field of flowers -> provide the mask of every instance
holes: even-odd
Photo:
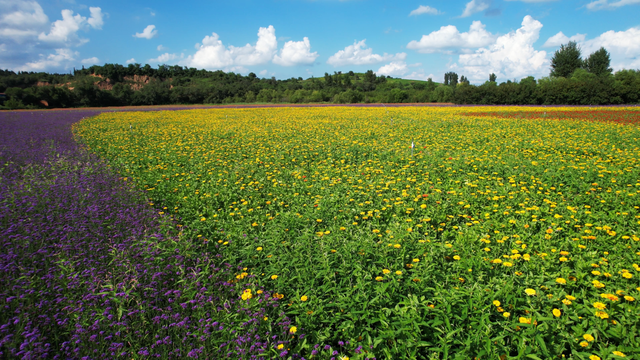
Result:
[[[322,344],[353,358],[488,358],[497,354],[510,356],[597,358],[638,355],[639,276],[640,132],[637,126],[546,117],[545,109],[535,109],[541,116],[517,119],[482,115],[495,109],[474,107],[475,116],[463,116],[461,108],[351,108],[264,109],[105,114],[79,123],[74,133],[92,150],[119,168],[123,179],[147,191],[149,205],[175,221],[185,242],[197,242],[201,250],[220,254],[226,263],[242,266],[228,281],[238,284],[237,297],[251,305],[260,289],[269,290],[282,306],[261,320],[271,326],[286,316],[291,319],[290,338],[273,346],[296,354],[325,356]],[[597,109],[556,109],[556,111],[599,114]],[[637,116],[637,109],[615,109],[620,116]],[[500,108],[500,112],[521,112],[518,108]]]
[[[0,293],[6,311],[18,314],[2,320],[0,351],[19,345],[44,353],[91,358],[267,358],[434,359],[547,358],[604,359],[640,357],[640,280],[640,133],[637,109],[557,108],[552,109],[511,107],[437,108],[422,107],[384,108],[276,108],[107,113],[74,124],[74,138],[120,173],[118,182],[143,191],[169,235],[152,234],[154,220],[143,220],[146,235],[123,229],[122,219],[101,235],[105,242],[129,234],[105,251],[97,243],[82,250],[108,252],[89,261],[71,260],[72,248],[50,261],[59,266],[41,281],[12,262],[29,246],[20,246],[3,256],[3,266],[26,277],[16,282],[23,288],[47,287],[48,304],[27,291],[30,302]],[[59,302],[66,304],[55,319],[32,321],[62,335],[55,351],[33,341],[16,342],[8,332],[34,338],[33,326],[18,315]],[[74,297],[57,288],[71,285],[79,293]],[[145,235],[137,246],[127,240]],[[123,218],[134,224],[133,211]]]

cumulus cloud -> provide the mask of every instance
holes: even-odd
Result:
[[[459,17],[467,17],[479,12],[483,11],[489,8],[489,2],[486,0],[471,0],[471,1],[467,3],[463,12],[461,16]]]
[[[155,25],[148,25],[141,33],[137,33],[132,36],[139,38],[150,39],[156,36],[157,34],[157,30],[155,30]]]
[[[99,63],[99,59],[96,57],[93,57],[89,58],[81,60],[81,63],[85,65],[90,65],[97,64]]]
[[[580,42],[585,41],[586,34],[577,34],[568,38],[563,32],[560,32],[555,35],[551,37],[544,43],[543,47],[556,47],[561,45],[566,44],[571,41]]]
[[[158,51],[163,51],[168,49],[162,45],[158,45],[157,48]]]
[[[376,72],[377,75],[399,77],[407,73],[409,69],[405,61],[394,61],[390,63],[382,66]]]
[[[22,43],[37,36],[40,32],[45,30],[49,22],[48,18],[39,4],[34,1],[8,1],[4,0],[0,2],[0,42],[10,41],[17,43]]]
[[[74,15],[72,10],[66,9],[61,11],[62,19],[54,22],[51,26],[49,33],[42,32],[38,35],[38,39],[42,42],[69,46],[79,46],[89,41],[88,39],[80,38],[77,31],[90,27],[96,29],[100,29],[103,24],[101,9],[93,7],[90,10],[91,15],[89,19],[79,14]]]
[[[640,4],[640,0],[620,0],[616,1],[602,0],[596,0],[586,5],[587,9],[594,11],[607,9],[611,10],[616,9],[623,6],[635,4]]]
[[[433,74],[426,74],[423,69],[418,69],[412,72],[410,68],[414,68],[422,65],[420,63],[412,64],[408,64],[404,61],[392,61],[391,63],[381,66],[376,72],[377,75],[382,76],[387,76],[396,77],[413,80],[426,80],[430,78],[433,78]]]
[[[75,59],[78,53],[73,51],[69,49],[56,49],[54,54],[51,54],[45,57],[43,56],[39,60],[27,63],[22,66],[19,70],[26,71],[33,71],[37,72],[46,70],[52,68],[69,68],[71,64]]]
[[[500,78],[521,78],[531,75],[538,76],[547,74],[549,62],[546,58],[546,51],[536,51],[533,46],[539,37],[539,32],[543,25],[528,15],[523,18],[520,29],[498,37],[494,44],[477,50],[472,54],[463,54],[459,56],[460,72],[472,79],[483,81],[488,79],[489,74],[494,73]]]
[[[181,57],[174,53],[165,53],[155,58],[154,58],[147,60],[151,63],[166,63],[170,61],[175,60],[180,58]]]
[[[424,14],[436,15],[440,13],[438,10],[432,7],[428,6],[420,5],[418,8],[410,12],[409,16],[414,16]]]
[[[136,63],[136,62],[135,58],[132,58],[128,60],[124,63],[128,64],[132,64]]]
[[[455,26],[451,25],[443,26],[438,30],[433,32],[428,35],[423,35],[419,41],[414,40],[408,43],[407,48],[423,53],[444,52],[449,52],[453,49],[460,48],[478,48],[493,43],[496,37],[485,29],[485,26],[479,21],[473,21],[468,32],[459,32]]]
[[[243,47],[225,46],[219,38],[218,34],[214,33],[210,36],[206,36],[201,43],[196,45],[197,51],[194,55],[188,57],[187,60],[188,65],[198,68],[213,69],[231,69],[235,66],[252,66],[266,63],[272,60],[277,50],[277,41],[274,27],[270,25],[268,28],[261,27],[258,32],[258,39],[255,45],[247,44]]]
[[[581,47],[583,55],[585,57],[603,47],[611,54],[611,65],[614,70],[636,68],[640,68],[640,42],[637,40],[640,39],[640,27],[635,27],[624,31],[615,31],[611,30],[603,33],[596,38],[579,43]]]
[[[90,26],[95,29],[102,29],[102,25],[104,24],[103,19],[103,15],[100,7],[90,7],[90,12],[91,16],[90,17],[87,21]]]
[[[70,61],[75,61],[76,53],[69,49],[87,43],[89,40],[79,36],[81,30],[100,29],[104,23],[102,10],[97,7],[90,7],[88,17],[75,13],[71,10],[67,9],[61,11],[62,18],[50,23],[49,19],[38,2],[30,0],[0,0],[0,63],[4,68],[29,71],[40,71],[61,70],[73,65]]]
[[[302,41],[288,41],[280,51],[280,53],[274,56],[273,63],[283,66],[306,65],[312,64],[318,56],[317,52],[310,53],[311,48],[309,39],[305,36]]]
[[[334,54],[328,59],[327,63],[333,66],[358,65],[363,65],[374,64],[389,61],[403,61],[406,57],[406,53],[389,54],[385,53],[382,55],[374,54],[372,49],[366,47],[366,39],[359,41],[354,41],[354,44],[348,46]]]

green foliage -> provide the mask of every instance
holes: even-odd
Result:
[[[568,78],[577,69],[582,67],[581,51],[576,42],[571,41],[565,45],[561,45],[560,49],[555,52],[551,60],[551,71],[550,76],[555,77],[563,77]]]
[[[606,76],[611,75],[612,71],[610,67],[610,55],[604,47],[601,47],[600,49],[590,55],[584,62],[583,66],[588,72],[593,74],[597,76]]]

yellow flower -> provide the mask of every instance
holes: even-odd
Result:
[[[379,281],[383,281],[383,277],[379,276],[375,278],[375,280],[381,282]]]
[[[593,307],[599,310],[603,310],[606,309],[606,304],[599,302],[595,302],[597,303],[593,303]]]
[[[415,263],[418,263],[420,260],[418,258],[414,258],[412,261]]]
[[[633,276],[632,274],[628,272],[624,272],[623,274],[622,272],[622,276],[627,279],[631,279]]]
[[[510,317],[511,314],[508,312],[504,312],[502,315],[506,318]]]
[[[261,251],[264,249],[261,247],[257,247],[256,249],[257,251]]]
[[[460,256],[456,255],[452,257],[454,258],[452,259],[456,260],[460,260],[462,258]]]
[[[589,334],[584,334],[583,337],[586,341],[591,342],[595,340],[593,336]]]
[[[519,323],[526,324],[531,324],[531,318],[520,317],[519,319]]]
[[[396,244],[392,247],[397,248],[401,248],[401,245],[400,244]]]
[[[596,311],[595,316],[596,316],[602,319],[606,319],[610,317],[609,316],[606,312],[602,311]]]
[[[552,312],[555,317],[560,317],[561,315],[561,311],[559,310],[560,309],[554,308]]]
[[[303,302],[306,302],[308,299],[309,298],[305,295],[304,294],[301,298],[302,303]]]
[[[583,341],[578,344],[582,347],[587,347],[589,345],[588,342],[584,341]]]
[[[589,355],[589,360],[601,360],[601,358],[599,356],[595,355],[591,355],[590,357]]]
[[[565,297],[569,300],[576,300],[576,298],[570,295],[566,295]]]
[[[289,333],[292,334],[296,333],[297,329],[297,328],[298,327],[294,326],[289,329]]]
[[[391,271],[387,269],[384,269],[382,270],[383,274],[389,274]]]
[[[528,288],[525,291],[526,295],[527,295],[531,296],[536,295],[536,291],[534,289]]]
[[[502,265],[505,267],[511,267],[514,265],[510,262],[504,262]]]
[[[636,299],[631,296],[624,296],[624,299],[631,302],[632,301],[636,301],[634,300]]]
[[[277,347],[279,350],[284,348],[284,344],[279,344]]]
[[[596,270],[595,270],[591,272],[593,275],[597,276],[601,275],[601,272]]]
[[[566,284],[566,280],[563,278],[557,278],[556,281],[556,283],[560,284],[564,284],[562,285]]]
[[[493,306],[494,304],[497,308],[498,307],[501,305],[500,301],[496,300],[493,301]]]
[[[562,302],[566,305],[571,305],[572,303],[571,301],[567,299],[563,299]]]
[[[622,357],[626,357],[627,356],[623,353],[619,351],[613,351],[612,353],[615,355]]]
[[[399,271],[399,270],[394,273],[397,275],[402,275],[402,271]]]
[[[275,275],[275,274],[271,276],[272,281],[273,280],[276,280],[278,277],[278,275]]]
[[[618,296],[616,296],[612,294],[601,294],[600,296],[603,298],[605,298],[611,301],[617,301],[619,300]]]

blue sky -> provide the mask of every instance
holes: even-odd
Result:
[[[445,72],[452,71],[468,77],[472,83],[483,83],[491,73],[497,73],[498,81],[517,80],[530,75],[538,78],[549,75],[549,60],[561,44],[574,40],[580,44],[584,57],[603,46],[611,53],[613,70],[640,68],[640,0],[501,0],[439,1],[315,0],[158,1],[150,2],[83,0],[0,0],[0,68],[25,71],[67,72],[85,65],[113,63],[167,64],[237,72],[245,75],[252,71],[262,77],[322,77],[325,72],[374,70],[377,74],[403,78],[441,81]]]

